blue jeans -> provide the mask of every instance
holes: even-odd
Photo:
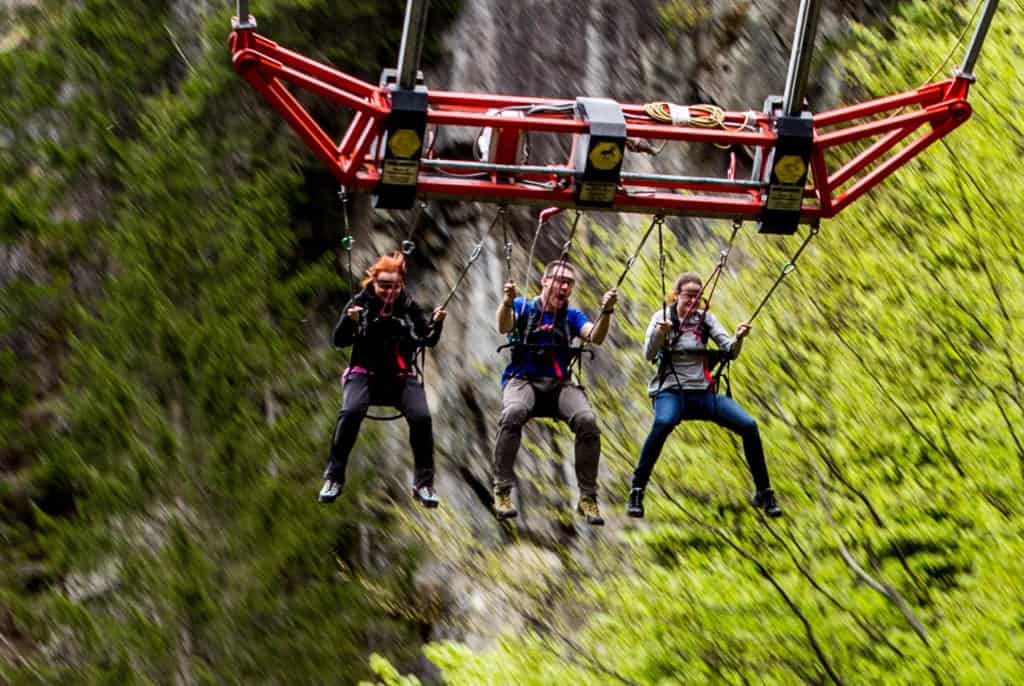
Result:
[[[709,390],[693,390],[670,389],[659,392],[654,399],[654,423],[641,451],[640,460],[633,474],[632,488],[645,488],[666,440],[676,426],[683,420],[699,420],[710,421],[734,432],[741,436],[746,460],[757,489],[762,490],[770,487],[762,444],[756,422],[736,401],[729,397],[715,394]]]

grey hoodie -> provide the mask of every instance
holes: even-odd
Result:
[[[707,349],[701,338],[701,321],[702,315],[709,332],[709,339],[714,340],[720,349],[730,352],[734,358],[740,353],[741,341],[735,342],[711,312],[695,311],[686,320],[680,322],[680,335],[676,335],[671,354],[671,366],[665,364],[663,377],[656,373],[648,386],[648,394],[653,397],[661,390],[674,388],[705,390],[711,383],[705,374],[704,356],[696,352]],[[660,321],[671,321],[671,313],[668,308],[676,306],[671,304],[664,310],[659,310],[652,315],[645,336],[643,349],[645,358],[650,361],[657,362],[659,354],[667,345],[672,333],[667,334],[656,329]]]

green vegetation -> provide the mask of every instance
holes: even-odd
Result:
[[[372,674],[364,646],[373,645],[399,666],[417,658],[419,622],[404,611],[419,551],[391,536],[388,505],[317,510],[308,490],[319,467],[337,396],[338,357],[324,357],[303,321],[324,300],[343,297],[326,245],[313,254],[300,254],[292,219],[304,201],[301,170],[317,163],[229,69],[226,12],[183,25],[167,3],[88,1],[9,10],[10,49],[0,55],[0,76],[7,85],[2,112],[0,237],[22,267],[5,286],[0,334],[15,344],[0,357],[4,479],[2,489],[3,575],[0,579],[0,681],[7,683],[170,683],[180,677],[194,683],[315,681],[331,665],[343,665],[348,679]],[[351,64],[367,78],[396,51],[402,8],[380,11],[374,3],[266,3],[260,3],[260,20],[280,28],[295,48]],[[446,22],[456,8],[443,2],[434,17]],[[338,33],[336,26],[374,26],[376,30]]]
[[[440,527],[413,528],[391,485],[374,482],[375,496],[318,509],[309,490],[333,419],[341,361],[320,351],[317,313],[343,296],[326,239],[305,243],[318,163],[230,70],[224,42],[228,9],[185,26],[167,3],[47,0],[37,8],[7,9],[0,41],[0,235],[6,260],[19,266],[4,288],[0,316],[0,542],[0,683],[414,683],[423,652],[452,684],[894,683],[1016,683],[1024,681],[1024,428],[1023,358],[1015,343],[1024,314],[1021,156],[1024,140],[1015,117],[1024,65],[1024,11],[1006,2],[979,63],[974,119],[828,225],[759,319],[732,376],[736,397],[758,418],[786,518],[765,523],[744,502],[750,481],[736,442],[713,426],[678,428],[656,469],[645,521],[583,534],[547,557],[515,558],[506,546],[475,540],[466,523],[442,511]],[[607,508],[621,510],[628,475],[650,420],[638,340],[661,291],[651,243],[625,286],[612,341],[600,351],[611,377],[587,376],[604,430]],[[396,54],[401,8],[379,9],[377,2],[266,2],[258,16],[281,43],[339,64],[370,80]],[[961,26],[930,3],[916,2],[883,33],[861,29],[857,50],[844,58],[850,82],[879,95],[917,86],[943,58]],[[455,641],[421,646],[424,627],[439,619],[413,583],[424,558],[443,555],[520,613],[497,643],[482,650]],[[755,307],[798,239],[759,236],[743,231],[714,307],[733,326]],[[605,233],[591,225],[581,238],[592,274],[617,274],[640,232]],[[672,246],[669,270],[711,271],[717,248]],[[432,3],[434,21],[450,21],[456,3]],[[580,293],[591,312],[601,288]]]

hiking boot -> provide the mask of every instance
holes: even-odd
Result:
[[[495,514],[499,520],[515,518],[518,513],[514,506],[511,496],[511,489],[494,489],[494,510]]]
[[[413,498],[417,501],[424,507],[430,509],[437,508],[440,503],[433,486],[428,485],[418,487],[414,487],[412,491]]]
[[[334,479],[326,478],[318,496],[318,501],[325,504],[334,502],[339,495],[343,486],[343,482],[332,480]]]
[[[775,518],[781,517],[783,513],[776,500],[774,490],[770,489],[759,490],[751,497],[750,502],[756,508],[764,512],[767,516]]]
[[[604,520],[601,515],[596,496],[581,496],[577,508],[577,513],[584,516],[588,524],[592,525],[599,526],[604,524]]]
[[[639,518],[643,518],[645,513],[643,502],[645,492],[643,488],[633,487],[630,491],[628,498],[627,513],[630,517]]]

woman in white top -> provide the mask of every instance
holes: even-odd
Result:
[[[756,487],[751,503],[771,517],[782,515],[771,488],[762,445],[756,421],[731,397],[718,395],[713,387],[709,358],[717,354],[733,359],[739,354],[743,340],[751,330],[748,322],[740,323],[733,338],[707,309],[699,309],[703,288],[700,275],[686,271],[676,281],[668,311],[660,309],[651,318],[644,340],[644,355],[650,361],[658,363],[658,372],[649,385],[648,392],[653,399],[655,415],[653,426],[644,444],[633,476],[627,511],[631,517],[644,517],[643,498],[650,475],[668,437],[676,426],[683,420],[700,420],[711,421],[740,435],[743,441],[744,453]],[[719,350],[707,349],[708,340],[713,340]]]

